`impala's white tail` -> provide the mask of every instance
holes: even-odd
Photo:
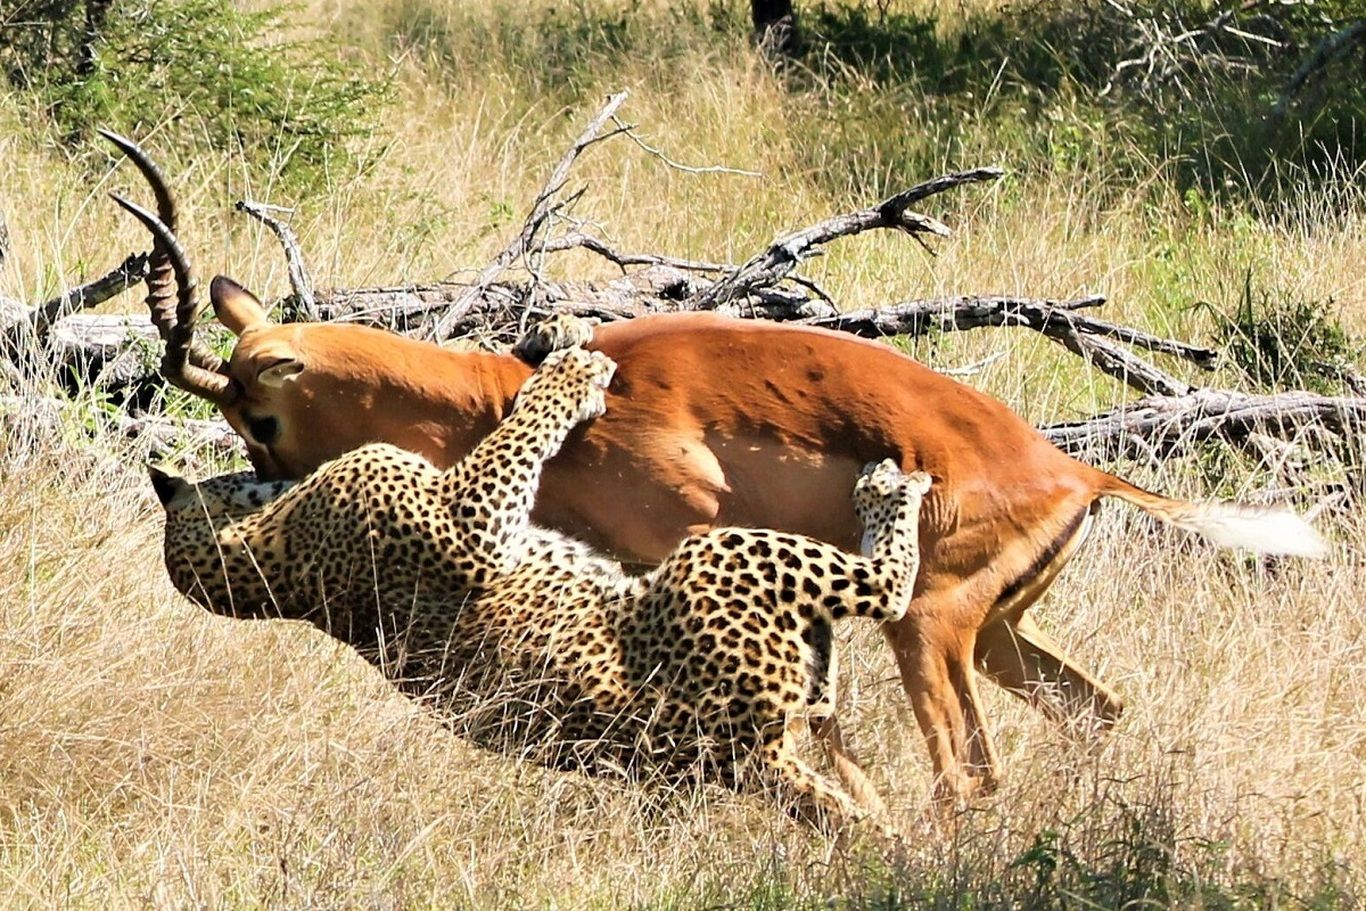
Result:
[[[1100,495],[1117,497],[1168,523],[1203,536],[1219,546],[1247,549],[1262,553],[1320,558],[1328,553],[1327,543],[1305,520],[1287,508],[1253,506],[1227,502],[1192,502],[1177,500],[1150,493],[1102,472],[1103,480],[1099,490]]]

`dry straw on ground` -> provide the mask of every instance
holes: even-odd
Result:
[[[282,622],[240,623],[209,617],[172,592],[157,561],[159,510],[133,454],[106,440],[67,444],[15,434],[7,440],[0,494],[0,653],[7,671],[0,692],[0,887],[17,907],[237,907],[620,906],[677,898],[685,907],[713,892],[744,896],[770,880],[799,894],[858,893],[880,865],[873,849],[827,844],[778,817],[763,803],[708,790],[672,794],[560,774],[476,749],[449,733],[435,715],[395,694],[370,668],[314,630]],[[1043,832],[1062,832],[1078,864],[1100,869],[1170,850],[1173,875],[1196,871],[1216,884],[1266,876],[1294,889],[1346,875],[1366,850],[1361,794],[1366,793],[1366,725],[1357,698],[1366,682],[1366,622],[1356,606],[1366,582],[1353,528],[1339,529],[1335,558],[1323,565],[1287,563],[1271,569],[1181,541],[1114,511],[1043,610],[1044,621],[1130,699],[1131,709],[1113,735],[1094,751],[1081,750],[1020,706],[998,695],[990,706],[1011,778],[1001,794],[942,830],[923,826],[928,765],[884,648],[874,634],[845,643],[848,726],[914,842],[895,877],[907,887],[975,891],[1034,875],[1016,865]]]

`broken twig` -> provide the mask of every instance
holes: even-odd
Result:
[[[312,322],[318,320],[318,310],[311,277],[305,265],[296,234],[287,224],[271,215],[271,211],[293,214],[291,210],[243,199],[235,203],[237,211],[246,213],[260,221],[273,232],[281,244],[286,258],[289,279],[293,293],[295,311],[302,321]]]
[[[801,260],[814,255],[821,246],[835,239],[879,228],[897,229],[913,235],[924,233],[947,237],[952,231],[938,220],[910,210],[910,206],[925,198],[968,183],[999,179],[1004,172],[999,168],[989,167],[950,174],[927,181],[864,210],[834,217],[777,239],[764,251],[726,277],[700,292],[692,303],[696,309],[714,309],[759,287],[772,287],[784,279]]]

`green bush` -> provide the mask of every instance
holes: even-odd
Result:
[[[353,141],[369,134],[387,94],[387,85],[364,74],[359,61],[349,61],[331,45],[315,40],[266,41],[269,36],[289,33],[288,7],[272,7],[256,13],[240,10],[229,0],[149,0],[101,4],[95,1],[55,0],[24,8],[25,23],[0,30],[0,57],[14,88],[40,94],[55,130],[75,149],[87,144],[95,126],[107,126],[139,136],[158,126],[171,134],[171,144],[241,157],[254,170],[289,182],[311,184],[335,168],[354,162]],[[98,40],[90,41],[92,3],[96,13]]]
[[[1245,278],[1237,306],[1232,315],[1219,315],[1221,323],[1217,331],[1229,360],[1253,384],[1267,390],[1307,389],[1327,394],[1339,394],[1345,391],[1344,371],[1356,371],[1356,362],[1362,354],[1362,346],[1351,338],[1335,317],[1333,301],[1308,301],[1292,295],[1279,295],[1255,288],[1250,271]]]

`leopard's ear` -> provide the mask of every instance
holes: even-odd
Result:
[[[148,470],[152,484],[163,507],[169,508],[176,496],[188,489],[191,485],[183,478],[149,463]]]

